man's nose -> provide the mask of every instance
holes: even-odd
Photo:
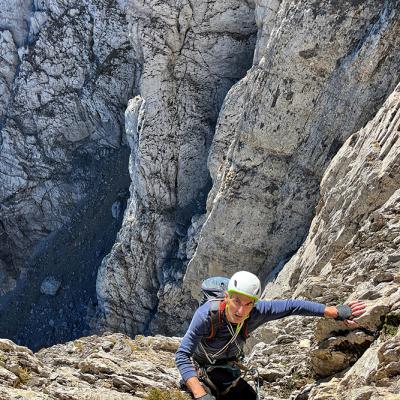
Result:
[[[243,315],[244,313],[244,306],[242,305],[240,305],[237,311],[237,312],[239,315]]]

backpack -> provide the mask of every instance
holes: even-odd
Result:
[[[222,320],[221,318],[226,306],[225,297],[225,292],[228,288],[229,278],[217,276],[205,279],[202,283],[201,288],[203,296],[201,301],[201,305],[207,302],[211,302],[209,315],[211,320],[211,329],[210,334],[206,339],[212,339],[221,325]],[[240,333],[245,340],[249,337],[248,330],[248,319],[246,319]]]

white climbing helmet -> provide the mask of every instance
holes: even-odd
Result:
[[[261,285],[260,281],[256,275],[247,271],[239,271],[234,274],[229,281],[228,286],[228,290],[227,288],[228,293],[236,293],[244,295],[249,297],[257,301],[261,294]]]

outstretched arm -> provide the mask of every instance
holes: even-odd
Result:
[[[361,301],[355,301],[343,306],[327,306],[323,304],[300,299],[288,299],[286,300],[280,300],[260,301],[256,303],[255,307],[256,311],[262,315],[257,325],[268,321],[282,318],[288,316],[293,315],[316,316],[341,319],[351,321],[351,319],[359,316],[365,312],[365,304]],[[354,320],[353,323],[350,324],[355,324]]]
[[[292,315],[315,316],[323,317],[326,306],[323,304],[300,299],[287,299],[285,300],[258,301],[255,305],[255,310],[262,315],[262,323]]]

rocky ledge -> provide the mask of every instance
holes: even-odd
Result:
[[[179,338],[166,338],[161,336],[151,337],[137,336],[134,340],[122,334],[110,334],[106,333],[102,336],[90,336],[41,350],[35,353],[25,347],[19,346],[6,339],[0,339],[0,399],[59,400],[104,400],[173,399],[180,400],[191,399],[187,394],[178,390],[179,375],[174,363],[174,355],[179,343]]]
[[[174,354],[181,340],[176,337],[169,338],[161,336],[149,337],[137,336],[133,339],[123,334],[106,333],[101,336],[89,336],[41,350],[36,353],[7,339],[0,339],[0,399],[39,400],[140,400],[190,400],[190,396],[179,388],[179,374],[174,363]],[[268,400],[294,399],[299,400],[371,399],[399,400],[400,386],[399,376],[400,368],[400,331],[395,333],[390,321],[386,321],[373,344],[353,367],[327,380],[319,379],[311,367],[315,356],[310,350],[316,346],[312,318],[291,317],[271,327],[268,335],[261,331],[263,341],[254,346],[249,358],[245,361],[248,366],[257,366],[259,375],[263,381],[260,391],[261,399]],[[377,309],[370,306],[364,321],[373,321]],[[325,320],[320,326],[329,326]],[[341,323],[333,322],[338,327]],[[246,377],[251,381],[251,374]]]

